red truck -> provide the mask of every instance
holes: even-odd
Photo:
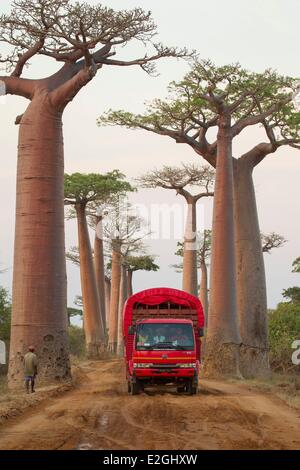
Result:
[[[187,392],[191,395],[197,393],[199,368],[201,357],[201,337],[203,336],[204,316],[201,303],[197,297],[180,290],[168,288],[152,288],[140,292],[129,297],[124,307],[123,318],[123,328],[125,345],[126,376],[128,384],[128,392],[134,395],[139,393],[145,386],[161,384],[176,384],[178,392]]]

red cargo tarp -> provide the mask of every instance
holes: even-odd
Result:
[[[179,305],[185,306],[197,311],[198,315],[198,327],[204,327],[204,318],[203,309],[200,300],[196,297],[186,292],[177,289],[160,287],[161,288],[154,288],[141,291],[129,297],[124,307],[124,335],[127,335],[128,328],[132,323],[132,314],[134,306],[137,303],[153,306],[168,302]]]

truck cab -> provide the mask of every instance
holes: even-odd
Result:
[[[147,386],[172,384],[176,386],[178,392],[187,392],[194,395],[197,391],[199,370],[201,357],[201,337],[203,333],[204,318],[201,303],[197,298],[182,291],[166,288],[157,288],[143,291],[129,298],[124,309],[124,328],[126,373],[129,393],[137,394]]]

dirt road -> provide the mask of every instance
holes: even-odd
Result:
[[[0,449],[149,449],[153,450],[218,449],[293,449],[300,448],[300,412],[289,407],[280,400],[270,395],[251,390],[244,386],[206,380],[202,382],[201,391],[197,396],[178,395],[173,389],[167,391],[150,389],[139,396],[128,396],[124,375],[122,361],[115,360],[96,363],[86,363],[80,369],[77,386],[61,396],[48,399],[26,411],[21,416],[9,420],[0,426]]]

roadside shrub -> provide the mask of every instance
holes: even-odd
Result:
[[[7,375],[8,363],[9,342],[10,336],[11,314],[11,300],[8,291],[4,288],[0,286],[0,340],[4,341],[6,346],[7,363],[4,365],[0,364],[0,375]]]
[[[69,335],[69,339],[70,353],[75,356],[79,358],[83,358],[85,355],[85,339],[84,332],[83,328],[74,325],[70,325],[68,329]]]
[[[294,351],[292,348],[292,343],[296,340],[300,340],[300,306],[288,302],[285,302],[278,304],[276,310],[270,311],[268,320],[269,330],[270,361],[272,369],[275,371],[286,373],[287,372],[300,372],[300,365],[294,365],[292,362],[292,355]]]

